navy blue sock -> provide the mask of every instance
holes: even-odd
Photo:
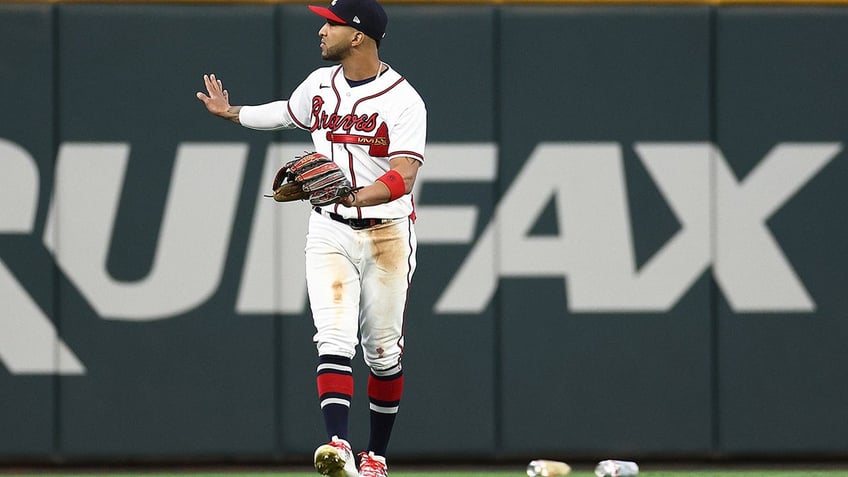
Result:
[[[368,449],[378,455],[385,457],[396,416],[398,411],[403,389],[403,373],[401,371],[388,376],[378,376],[372,372],[369,377],[368,386],[368,392],[370,407],[370,424],[371,428]]]
[[[354,386],[351,363],[351,359],[341,356],[325,355],[319,357],[319,362],[317,368],[317,387],[328,440],[334,436],[348,440],[349,412]]]

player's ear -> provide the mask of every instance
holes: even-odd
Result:
[[[365,34],[360,31],[356,31],[353,38],[352,43],[353,47],[363,43],[365,39]]]

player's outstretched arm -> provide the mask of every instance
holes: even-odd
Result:
[[[221,80],[217,79],[215,75],[203,75],[203,77],[207,93],[197,92],[196,97],[203,102],[209,112],[220,117],[234,122],[240,125],[239,116],[239,112],[242,106],[231,106],[229,102],[228,90],[224,89]]]

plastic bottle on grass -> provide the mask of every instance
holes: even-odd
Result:
[[[639,472],[639,468],[636,462],[615,460],[605,460],[598,463],[594,472],[597,477],[636,477]]]

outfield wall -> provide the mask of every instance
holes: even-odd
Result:
[[[839,6],[593,5],[390,5],[390,27],[380,57],[407,76],[429,105],[428,154],[414,193],[418,210],[419,264],[406,323],[406,391],[391,450],[397,459],[634,458],[846,457],[848,376],[845,343],[848,337],[845,118],[848,111],[848,9]],[[4,110],[0,138],[0,461],[307,461],[323,436],[314,383],[315,356],[301,263],[308,206],[275,204],[262,197],[278,165],[310,147],[305,132],[260,132],[239,128],[208,115],[194,96],[205,72],[219,75],[235,104],[255,104],[284,96],[320,62],[316,33],[322,22],[299,4],[32,4],[0,4],[0,85]],[[365,369],[357,359],[352,436],[355,446],[367,441]]]

